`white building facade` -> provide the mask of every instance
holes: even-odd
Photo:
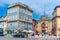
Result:
[[[8,6],[7,11],[7,28],[9,28],[13,30],[17,30],[15,29],[20,28],[22,30],[24,30],[26,27],[28,30],[32,30],[32,12],[31,8],[30,8],[27,6],[23,4],[17,3],[15,4],[11,4],[13,5]]]
[[[4,20],[3,22],[4,18],[5,17],[1,17],[0,20],[0,28],[4,28]]]

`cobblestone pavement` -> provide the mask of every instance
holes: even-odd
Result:
[[[8,37],[0,37],[0,40],[60,40],[60,38],[53,38],[55,37],[46,38],[42,37],[38,38],[20,38]]]

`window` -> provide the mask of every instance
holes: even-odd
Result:
[[[13,16],[8,16],[8,21],[13,20],[17,20],[18,19],[18,15],[11,15]]]
[[[32,14],[29,10],[28,15],[32,16]]]
[[[32,22],[32,18],[29,14],[28,16],[28,21],[31,22]]]
[[[24,27],[24,22],[20,22],[20,29],[22,29],[23,31]]]
[[[25,27],[23,28],[27,28],[27,23],[25,23]]]
[[[26,10],[25,14],[32,16],[32,12],[31,12],[28,10]]]
[[[13,7],[7,10],[7,14],[8,13],[18,12],[19,6],[14,6],[16,7]]]
[[[31,30],[32,30],[32,24],[28,24],[28,29]]]
[[[11,12],[13,13],[8,13],[8,16],[17,15],[17,12]]]
[[[23,20],[23,14],[20,14],[20,19]]]
[[[16,29],[17,27],[17,22],[10,22],[12,23],[8,23],[8,28],[12,29]]]
[[[25,9],[24,8],[20,8],[20,14],[24,13],[25,11]]]
[[[30,11],[26,10],[25,14],[28,14],[29,12]]]

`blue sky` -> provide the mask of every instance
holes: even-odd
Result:
[[[43,15],[44,11],[45,8],[46,14],[47,16],[52,14],[53,10],[54,10],[55,6],[59,6],[60,4],[60,0],[0,0],[0,16],[2,16],[6,15],[6,11],[9,4],[14,4],[12,3],[20,2],[27,5],[32,8],[34,12],[33,13],[33,18],[38,19],[38,17]]]

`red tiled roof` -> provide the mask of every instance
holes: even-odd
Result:
[[[55,9],[60,8],[60,6],[56,6],[54,10],[57,10]]]

